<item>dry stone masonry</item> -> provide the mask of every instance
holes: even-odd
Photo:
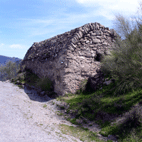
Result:
[[[116,36],[116,32],[112,29],[107,28],[98,23],[89,23],[83,26],[64,33],[43,41],[34,43],[27,52],[21,65],[21,70],[23,70],[24,65],[26,69],[30,69],[33,73],[37,74],[40,78],[47,77],[54,82],[54,91],[59,95],[63,95],[66,93],[75,93],[78,88],[80,84],[84,79],[88,79],[88,77],[93,76],[97,73],[96,70],[100,68],[100,61],[103,56],[109,54],[109,52],[114,46]]]

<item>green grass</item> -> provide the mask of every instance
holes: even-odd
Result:
[[[114,95],[114,91],[116,90],[111,88],[115,88],[115,84],[111,84],[108,86],[103,86],[103,90],[97,90],[96,92],[92,93],[69,94],[67,94],[64,96],[57,99],[65,102],[70,105],[66,112],[70,114],[70,116],[74,116],[74,119],[68,118],[68,120],[74,124],[78,125],[76,121],[76,119],[84,119],[84,118],[97,123],[101,128],[100,134],[104,135],[105,136],[112,135],[116,135],[119,139],[121,141],[128,139],[131,141],[135,141],[134,140],[131,135],[132,135],[131,131],[134,130],[136,131],[136,134],[133,134],[133,136],[137,139],[141,139],[142,137],[142,127],[141,122],[138,117],[136,119],[135,114],[131,113],[130,109],[134,108],[132,107],[142,101],[142,90],[141,88],[137,88],[137,89],[130,92],[128,92],[124,94]],[[119,123],[116,122],[117,118],[122,117],[120,116],[124,116],[124,118],[125,118],[123,122]],[[127,116],[123,115],[127,112],[129,112]],[[138,114],[142,119],[142,113]],[[135,111],[138,112],[138,109]],[[142,111],[142,106],[141,109]],[[136,123],[136,128],[135,126]]]
[[[60,116],[64,116],[62,115],[64,114],[59,111],[57,111],[56,114]]]
[[[97,142],[103,142],[105,141],[101,140],[97,137],[97,133],[92,132],[90,131],[86,128],[81,127],[77,127],[69,126],[64,124],[60,124],[59,128],[61,129],[62,133],[67,134],[65,135],[70,135],[76,138],[79,138],[81,141],[94,142],[92,141]]]
[[[44,103],[43,108],[46,108],[48,106],[45,104]]]

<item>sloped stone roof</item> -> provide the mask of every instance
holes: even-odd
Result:
[[[64,33],[45,40],[40,42],[35,42],[28,51],[24,59],[25,60],[29,60],[33,59],[40,58],[41,61],[50,58],[54,59],[58,54],[61,50],[64,50],[65,53],[67,49],[72,50],[73,50],[77,47],[76,46],[75,44],[82,38],[90,32],[88,31],[95,31],[95,33],[92,33],[92,36],[101,36],[105,31],[106,35],[113,37],[116,36],[116,32],[113,30],[109,30],[109,28],[106,28],[100,24],[96,22],[97,23],[89,23],[82,26],[83,27],[76,28],[70,31]],[[94,43],[97,43],[101,40],[99,39],[93,39]],[[98,31],[99,30],[101,31]]]

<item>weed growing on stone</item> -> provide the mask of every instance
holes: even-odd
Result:
[[[86,85],[88,80],[86,79],[85,79],[80,82],[78,90],[77,89],[76,94],[80,94],[81,92],[85,92],[86,88]]]

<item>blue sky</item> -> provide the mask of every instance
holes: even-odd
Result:
[[[28,0],[30,1],[22,0],[0,0],[0,55],[8,56],[13,57],[17,57],[23,59],[28,49],[32,46],[33,42],[39,42],[41,41],[63,33],[84,25],[88,23],[98,22],[106,27],[113,28],[114,15],[118,13],[124,14],[126,16],[133,15],[137,12],[140,0],[132,0],[76,0]]]

